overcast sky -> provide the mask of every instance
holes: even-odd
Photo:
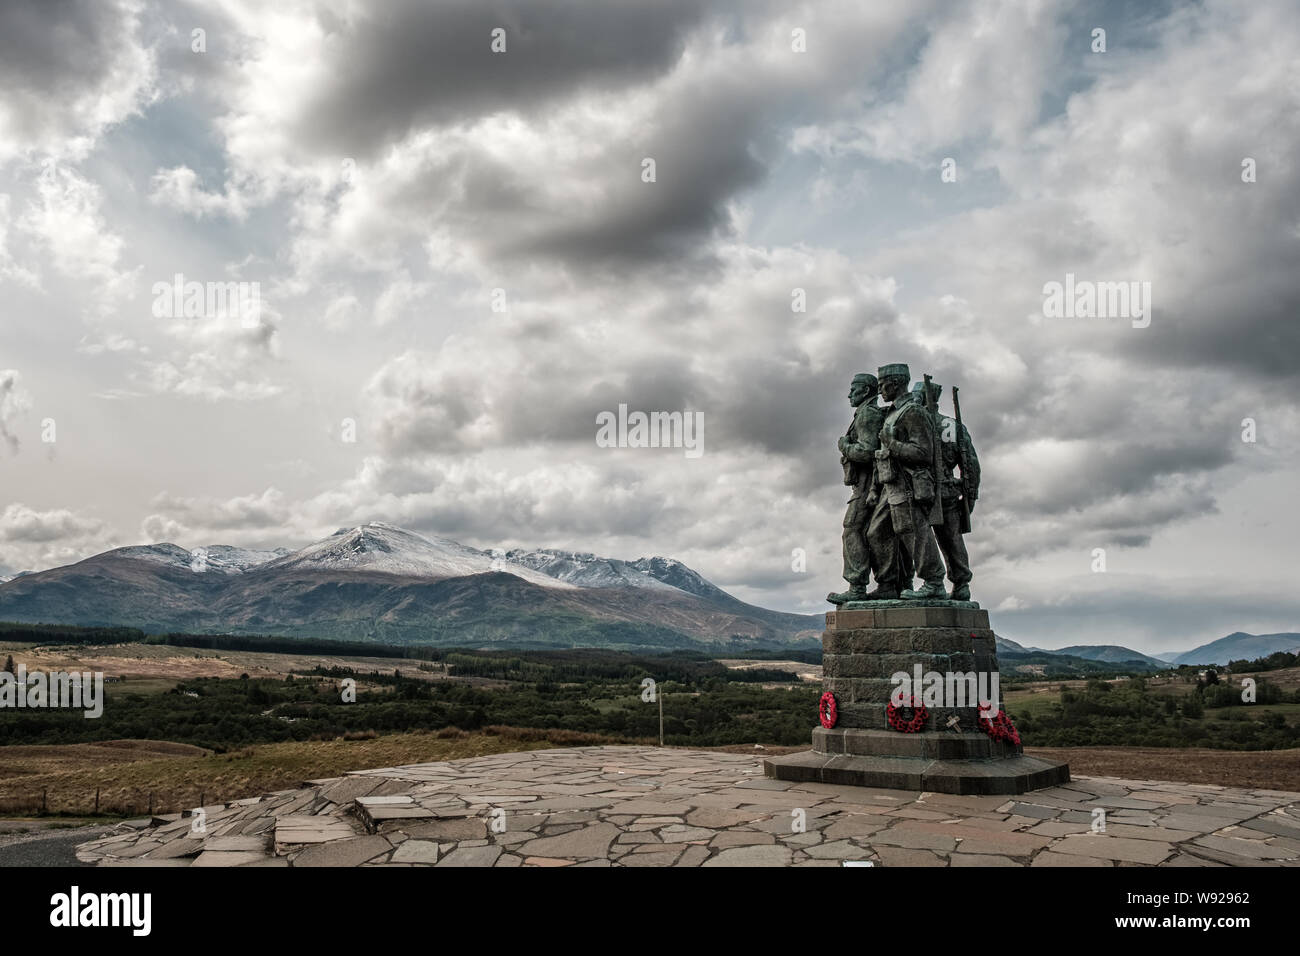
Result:
[[[378,519],[482,547],[564,547],[624,558],[676,556],[742,599],[784,610],[823,611],[826,591],[840,589],[840,526],[846,496],[834,441],[848,425],[851,375],[898,360],[962,390],[963,414],[983,461],[984,485],[971,537],[975,594],[1002,635],[1028,644],[1121,643],[1148,652],[1184,649],[1233,631],[1300,630],[1296,489],[1300,427],[1300,9],[1292,2],[1158,4],[612,0],[171,3],[9,0],[0,6],[0,573],[62,565],[114,546],[150,542],[299,547],[340,527]],[[1044,317],[1043,286],[1070,273],[1083,280],[1151,282],[1151,320]],[[596,415],[628,408],[704,413],[704,452],[596,446]],[[178,275],[199,283],[258,282],[262,314],[252,329],[238,315],[156,316],[153,287]]]

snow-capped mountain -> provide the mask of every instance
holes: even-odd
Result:
[[[492,554],[440,537],[426,537],[410,531],[379,522],[372,522],[363,526],[339,529],[332,536],[298,551],[287,554],[268,564],[268,570],[313,569],[325,571],[360,570],[414,577],[449,578],[502,571],[546,587],[570,587],[566,583],[522,565],[516,567],[505,561],[495,561]]]
[[[188,567],[193,559],[190,551],[170,543],[155,544],[123,547],[106,552],[96,557],[111,558],[120,558],[144,561],[175,568]]]
[[[697,572],[675,559],[659,557],[650,557],[631,562],[630,566],[654,579],[688,593],[707,598],[731,597],[727,593],[710,582]]]
[[[547,549],[530,551],[516,549],[506,552],[504,557],[508,563],[533,569],[555,579],[582,587],[630,587],[670,590],[674,587],[657,579],[632,563],[598,556],[591,553]]]
[[[116,549],[65,567],[25,575],[0,585],[0,620],[28,623],[137,627],[150,632],[264,634],[470,647],[620,647],[624,648],[785,647],[793,641],[812,646],[822,622],[819,616],[786,614],[748,605],[727,594],[678,561],[659,557],[630,562],[578,552],[546,551],[491,552],[377,522],[345,529],[296,551],[260,551],[219,545],[190,551],[169,542]]]
[[[247,549],[222,545],[213,545],[203,549],[203,555],[209,568],[214,568],[230,573],[244,573],[291,553],[289,549],[281,547],[270,550]]]
[[[105,553],[105,555],[151,562],[170,567],[195,571],[209,571],[228,574],[240,574],[290,553],[288,549],[260,550],[221,545],[214,545],[198,548],[190,551],[170,543],[124,547]]]
[[[632,587],[656,590],[675,590],[710,599],[730,598],[724,591],[681,562],[671,558],[648,557],[630,561],[608,558],[589,553],[552,549],[526,550],[516,549],[505,553],[507,562],[532,568],[554,578],[582,587]]]

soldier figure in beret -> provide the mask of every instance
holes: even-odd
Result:
[[[878,587],[866,595],[865,600],[908,599],[947,599],[943,585],[944,571],[937,548],[930,548],[930,517],[938,490],[938,478],[934,466],[937,436],[931,414],[914,402],[909,392],[910,370],[906,364],[898,363],[879,367],[877,374],[882,397],[890,404],[883,409],[885,420],[880,432],[880,446],[875,453],[875,468],[867,504],[873,509],[867,532]],[[924,582],[919,589],[911,589],[914,568]]]
[[[827,601],[838,605],[849,601],[866,599],[868,582],[873,563],[866,533],[871,511],[867,504],[874,470],[874,454],[879,446],[879,433],[883,425],[884,414],[877,404],[876,397],[878,390],[877,377],[868,373],[859,373],[852,381],[848,395],[849,402],[855,409],[853,420],[846,434],[839,439],[844,484],[852,487],[852,491],[843,523],[843,575],[849,586],[847,591],[827,595]]]
[[[962,498],[965,497],[967,513],[973,512],[980,482],[980,466],[970,435],[964,424],[959,427],[953,418],[940,414],[936,423],[936,432],[940,440],[943,471],[940,481],[944,520],[942,524],[933,526],[933,533],[927,546],[940,549],[952,587],[951,600],[970,600],[969,584],[972,578],[968,555],[961,529]],[[925,383],[919,381],[913,388],[913,401],[928,408],[924,393]],[[930,397],[936,408],[943,389],[942,385],[930,382]],[[954,475],[954,468],[960,468],[963,457],[969,473],[963,473],[961,480]],[[970,493],[964,495],[963,484]]]

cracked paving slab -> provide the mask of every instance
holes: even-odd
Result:
[[[774,781],[763,777],[761,757],[684,749],[612,746],[543,750],[361,771],[307,782],[304,786],[206,808],[201,832],[187,815],[125,821],[103,837],[77,846],[78,859],[102,866],[743,866],[841,865],[845,861],[870,861],[879,866],[1259,866],[1300,866],[1300,793],[1143,780],[1077,777],[1067,784],[1007,799]]]

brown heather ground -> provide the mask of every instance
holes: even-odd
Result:
[[[124,816],[145,814],[152,798],[154,812],[173,812],[197,805],[201,796],[210,804],[298,786],[309,779],[340,775],[351,770],[465,758],[496,753],[608,742],[600,738],[566,732],[500,728],[497,733],[467,733],[456,730],[322,741],[263,744],[224,754],[212,754],[188,745],[151,741],[118,741],[96,744],[0,747],[0,815],[25,816],[40,811],[43,791],[49,813],[89,816],[99,788],[101,814]]]
[[[1250,789],[1267,789],[1300,792],[1300,749],[1265,751],[1236,751],[1195,748],[1180,749],[1128,747],[1046,748],[1025,748],[1028,755],[1069,762],[1071,773],[1092,776],[1108,776],[1141,780],[1160,780],[1217,785]]]

